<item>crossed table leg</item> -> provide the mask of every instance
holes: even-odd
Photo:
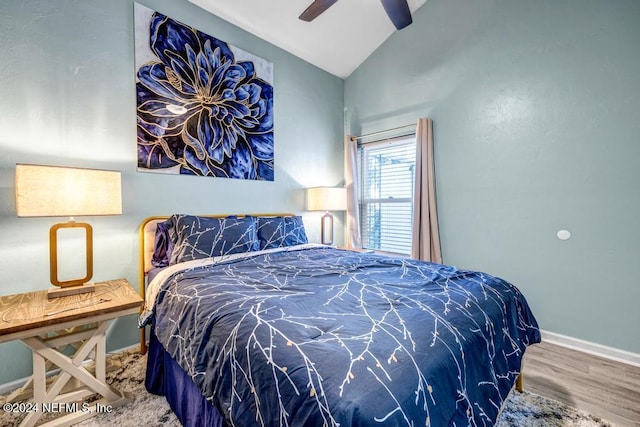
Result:
[[[102,320],[94,328],[76,331],[52,338],[34,337],[26,337],[21,339],[33,352],[33,387],[35,410],[29,412],[20,426],[34,426],[46,412],[54,412],[61,407],[74,410],[40,425],[45,426],[65,426],[79,422],[96,414],[102,408],[117,407],[133,400],[131,394],[119,391],[106,383],[106,331],[112,320]],[[46,377],[46,368],[47,360],[60,368],[61,372],[58,377],[47,390]],[[83,342],[73,356],[68,356],[56,349],[74,342]],[[97,393],[102,396],[102,399],[89,405],[64,405],[72,402],[79,402],[84,398]],[[82,364],[95,348],[95,376],[90,373]],[[73,378],[84,385],[69,392],[60,394],[64,386]]]

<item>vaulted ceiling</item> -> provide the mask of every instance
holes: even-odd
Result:
[[[191,2],[229,22],[341,78],[347,77],[396,30],[386,14],[380,0],[340,0],[311,22],[305,22],[298,19],[299,15],[311,4],[312,0],[244,0],[240,1],[206,0],[188,0]],[[407,0],[412,13],[424,4],[427,0]]]

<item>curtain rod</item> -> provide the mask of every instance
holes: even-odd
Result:
[[[383,134],[395,131],[402,129],[411,127],[415,128],[417,124],[409,124],[405,125],[389,129],[375,132],[359,136],[352,136],[350,139],[353,141],[355,141],[369,137]]]

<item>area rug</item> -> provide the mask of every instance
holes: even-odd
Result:
[[[150,394],[145,390],[144,381],[146,356],[142,356],[135,350],[131,350],[109,356],[112,360],[120,362],[121,367],[108,373],[108,381],[117,389],[130,392],[135,396],[135,401],[123,407],[113,408],[113,412],[100,414],[76,425],[84,427],[120,426],[125,427],[160,426],[177,427],[181,425],[171,410],[163,397]],[[613,427],[610,423],[604,421],[599,418],[577,410],[557,401],[524,391],[524,393],[513,392],[505,404],[495,427],[509,427],[513,426],[538,427]],[[24,415],[0,411],[0,426],[18,426]],[[6,402],[6,396],[0,396],[0,406]]]

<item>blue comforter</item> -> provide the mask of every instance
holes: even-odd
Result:
[[[522,294],[512,285],[491,275],[433,263],[325,248],[308,248],[300,250],[260,254],[189,269],[172,274],[161,286],[154,311],[155,332],[161,344],[193,380],[205,397],[235,426],[493,426],[500,409],[517,378],[526,346],[541,341],[537,324]]]

